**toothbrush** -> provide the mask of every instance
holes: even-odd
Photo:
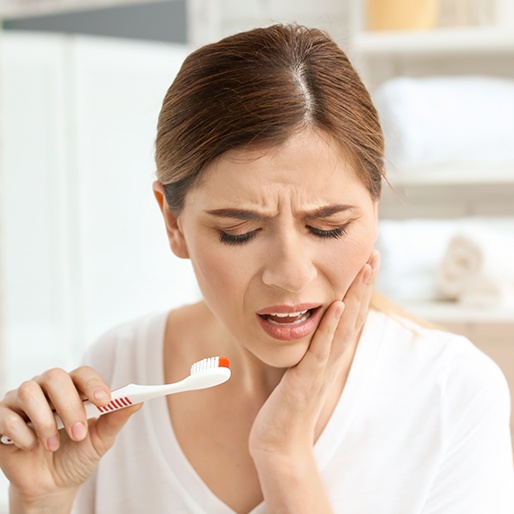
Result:
[[[161,385],[143,385],[129,384],[112,392],[110,403],[104,406],[97,406],[88,401],[84,401],[87,419],[95,418],[107,413],[118,410],[162,396],[183,392],[209,388],[226,382],[231,377],[231,371],[229,367],[229,361],[227,357],[218,356],[204,359],[194,363],[191,367],[189,376],[178,382]],[[0,439],[1,444],[13,444],[13,440],[3,434]],[[62,429],[64,426],[60,417],[54,413],[58,429]],[[32,422],[27,422],[28,427],[33,428]]]

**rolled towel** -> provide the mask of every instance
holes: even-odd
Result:
[[[462,305],[467,307],[481,309],[488,309],[497,308],[514,310],[514,280],[511,280],[507,277],[496,276],[484,274],[479,274],[461,293],[458,298],[458,302]]]
[[[458,233],[450,240],[447,249],[438,269],[438,286],[442,296],[446,299],[456,300],[469,306],[484,307],[503,307],[511,303],[511,290],[514,295],[514,236],[512,231],[507,232],[491,229],[486,230],[478,227],[471,231]]]
[[[384,294],[398,301],[407,300],[426,301],[435,300],[439,297],[436,278],[438,266],[443,258],[450,239],[464,222],[460,220],[436,219],[412,219],[410,220],[381,220],[379,224],[379,236],[376,247],[381,253],[381,269],[377,282],[377,289]]]
[[[398,77],[387,81],[376,91],[374,98],[381,120],[385,136],[387,161],[389,166],[403,172],[431,169],[450,163],[462,166],[465,171],[468,167],[480,169],[484,165],[504,165],[514,162],[514,80],[482,76],[453,76],[449,77],[428,77],[424,78]]]
[[[480,244],[468,236],[459,234],[451,238],[446,252],[441,263],[438,276],[439,280],[439,288],[443,296],[448,299],[457,300],[459,296],[481,271],[483,260],[483,255]]]

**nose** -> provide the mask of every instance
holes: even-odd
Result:
[[[265,284],[272,287],[279,288],[285,291],[293,293],[298,293],[304,290],[314,279],[317,275],[317,270],[309,251],[298,239],[296,235],[290,234],[277,242],[267,256],[266,264],[262,274],[262,279]]]

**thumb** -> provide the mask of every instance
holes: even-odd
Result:
[[[141,409],[143,402],[136,405],[106,414],[91,422],[89,426],[91,441],[99,455],[102,456],[111,448],[115,441],[116,437],[126,423],[132,415]]]

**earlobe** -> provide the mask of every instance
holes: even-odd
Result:
[[[172,212],[169,207],[165,197],[164,187],[160,182],[156,181],[153,184],[154,195],[157,201],[164,219],[167,234],[170,247],[173,252],[177,257],[187,259],[189,255],[186,242],[179,221],[179,216]]]

